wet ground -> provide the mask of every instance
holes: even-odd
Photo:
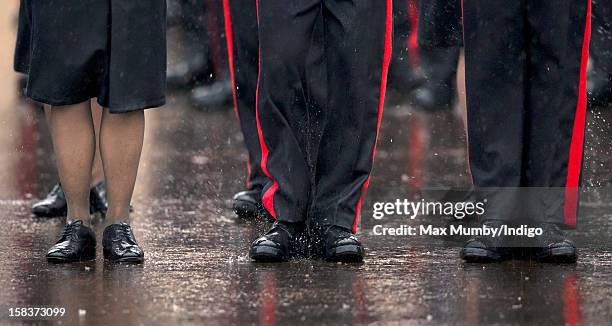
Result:
[[[573,233],[575,237],[585,239],[577,265],[542,264],[528,261],[514,261],[493,265],[464,264],[458,257],[458,249],[433,239],[413,243],[405,238],[378,237],[371,235],[370,202],[394,199],[415,189],[433,187],[459,187],[469,185],[465,157],[465,139],[460,115],[446,110],[427,115],[393,103],[387,106],[373,177],[365,209],[361,236],[368,250],[364,264],[337,264],[310,259],[281,264],[259,264],[249,261],[247,247],[265,226],[236,221],[231,210],[231,195],[244,187],[246,156],[235,115],[229,107],[208,112],[190,107],[185,93],[173,92],[167,107],[147,112],[147,137],[134,199],[133,223],[136,236],[146,252],[146,263],[140,266],[106,264],[99,256],[95,262],[66,265],[47,264],[43,255],[61,230],[61,220],[33,218],[29,206],[46,192],[56,179],[48,134],[40,110],[19,100],[15,93],[17,76],[11,73],[11,50],[0,46],[0,201],[2,225],[0,229],[0,302],[1,308],[36,305],[68,307],[68,316],[56,322],[63,324],[105,325],[238,324],[286,325],[303,324],[329,325],[348,324],[530,324],[605,325],[612,321],[612,252],[609,239],[612,232],[612,190],[612,157],[610,149],[612,111],[593,110],[590,115],[585,159],[584,182],[589,187],[583,201],[579,220],[589,226]],[[3,16],[0,34],[3,44],[9,44],[13,26]],[[3,3],[0,8],[10,13],[13,6]]]

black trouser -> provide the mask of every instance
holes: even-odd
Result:
[[[441,108],[452,108],[454,104],[456,92],[456,85],[457,69],[460,53],[460,47],[458,46],[436,48],[432,47],[421,47],[420,50],[423,71],[426,78],[426,84],[434,93],[437,106]]]
[[[428,48],[441,48],[460,47],[462,44],[462,26],[461,22],[462,18],[462,0],[419,0],[419,12],[418,39],[419,45]]]
[[[210,56],[210,39],[208,31],[208,26],[210,23],[208,18],[209,14],[208,11],[213,10],[212,8],[207,8],[207,2],[200,0],[180,0],[182,18],[181,22],[185,33],[185,42],[188,42],[187,46],[192,47],[191,51],[188,55],[195,53],[202,54],[207,61]]]
[[[612,83],[612,2],[609,0],[593,0],[592,7],[593,12],[592,17],[593,29],[591,45],[591,57],[594,62],[594,73],[602,74],[602,77],[611,81]]]
[[[401,92],[407,92],[422,82],[421,77],[417,72],[420,67],[420,59],[417,42],[418,6],[418,0],[393,0],[393,52],[389,72],[389,87]]]
[[[268,179],[261,168],[261,151],[256,120],[256,93],[258,74],[258,58],[259,46],[257,20],[257,0],[223,0],[225,19],[227,45],[230,62],[230,73],[232,77],[233,85],[234,106],[239,119],[248,153],[247,178],[247,186],[248,190],[263,188]]]
[[[552,1],[530,0],[505,1],[501,0],[464,0],[464,14],[467,97],[470,162],[474,183],[477,188],[504,187],[504,191],[492,191],[487,206],[487,218],[505,220],[524,217],[530,220],[575,224],[576,207],[584,138],[586,95],[586,67],[588,52],[590,5],[589,0],[562,0]],[[516,187],[545,187],[539,197],[526,196]]]
[[[440,108],[449,108],[454,104],[456,89],[456,76],[461,44],[461,12],[458,0],[420,0],[418,34],[423,71],[426,77],[427,87],[434,92],[436,103]]]
[[[264,188],[263,204],[268,211],[280,221],[299,222],[308,219],[321,225],[335,225],[356,231],[362,198],[368,183],[382,111],[391,49],[392,27],[391,0],[259,0],[260,74],[258,89],[258,121],[262,151],[262,167],[271,180]]]

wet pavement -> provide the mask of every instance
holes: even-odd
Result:
[[[234,113],[229,107],[210,111],[196,110],[186,102],[186,93],[172,92],[168,107],[147,111],[147,136],[134,199],[133,227],[147,257],[143,266],[105,264],[100,254],[95,262],[61,265],[48,264],[43,256],[62,228],[61,220],[34,218],[29,211],[32,203],[49,189],[56,177],[48,136],[41,110],[20,101],[15,94],[17,76],[10,71],[11,50],[0,49],[0,127],[0,219],[0,307],[38,305],[68,307],[68,315],[57,324],[110,325],[233,324],[290,325],[387,324],[394,325],[431,324],[476,324],[605,325],[612,321],[612,252],[609,239],[612,232],[612,157],[610,150],[612,111],[593,110],[589,117],[583,182],[588,188],[578,218],[590,227],[580,228],[572,235],[585,239],[577,265],[544,264],[528,261],[514,261],[491,265],[465,264],[458,257],[458,249],[435,238],[417,242],[404,239],[372,236],[371,202],[394,199],[415,189],[470,186],[465,157],[465,138],[459,113],[444,111],[429,115],[389,102],[385,115],[370,191],[366,202],[361,236],[368,252],[364,264],[337,264],[305,259],[282,264],[253,264],[246,254],[250,243],[266,225],[236,221],[231,210],[231,196],[245,186],[246,155]],[[3,43],[12,30],[4,25],[0,31]],[[98,240],[103,230],[97,225]]]

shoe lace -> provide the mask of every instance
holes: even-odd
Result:
[[[77,227],[81,224],[77,222],[73,222],[65,225],[60,238],[60,242],[65,240],[73,236]]]
[[[130,244],[134,244],[135,242],[131,228],[130,224],[125,223],[121,223],[118,228],[115,229],[116,233],[119,237],[117,238],[120,238],[120,241],[126,241],[130,243]]]

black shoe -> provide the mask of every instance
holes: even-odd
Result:
[[[46,198],[36,203],[32,207],[32,213],[39,217],[57,217],[66,216],[67,208],[67,204],[64,192],[60,184],[56,184],[48,194],[47,194]]]
[[[350,231],[338,226],[330,226],[322,235],[322,241],[324,253],[324,258],[329,261],[344,262],[359,262],[363,261],[365,251],[359,239]]]
[[[54,246],[49,249],[46,256],[49,262],[71,262],[91,260],[95,259],[95,253],[96,243],[95,234],[91,228],[84,226],[81,220],[77,220],[66,225],[65,226],[60,238]]]
[[[169,66],[167,72],[167,81],[168,87],[173,88],[185,87],[194,82],[198,82],[200,72],[205,68],[206,64],[205,57],[199,54],[196,54],[174,65]]]
[[[252,243],[250,251],[250,257],[256,261],[263,262],[277,262],[288,261],[291,257],[291,248],[299,234],[304,228],[303,224],[299,223],[287,223],[278,221],[273,224],[272,228],[259,238]]]
[[[137,243],[135,239],[130,225],[124,222],[117,222],[106,227],[103,233],[103,250],[104,258],[116,262],[121,262],[142,263],[144,260],[144,253]]]
[[[230,80],[220,80],[208,85],[205,85],[197,87],[192,90],[191,100],[194,106],[205,108],[219,108],[230,102],[232,98],[232,84]]]
[[[261,201],[261,189],[255,189],[251,190],[248,190],[236,193],[233,198],[233,211],[238,217],[244,220],[252,220],[259,218],[270,223],[274,222],[274,218],[270,215],[264,207]]]
[[[105,217],[108,208],[107,195],[107,191],[106,182],[102,181],[90,189],[90,213],[94,214],[98,213]]]
[[[261,189],[255,189],[253,190],[248,190],[239,192],[234,195],[233,212],[239,217],[246,220],[252,220],[258,217],[260,211],[262,207],[261,200]]]
[[[61,184],[56,184],[43,200],[36,203],[32,206],[32,210],[33,214],[39,217],[65,217],[67,212],[67,203]],[[102,218],[107,213],[108,205],[106,194],[106,182],[102,181],[90,189],[90,214],[101,214]],[[130,206],[130,211],[132,211],[134,207]]]
[[[508,243],[505,237],[498,236],[494,237],[486,236],[481,236],[468,240],[460,252],[460,257],[467,262],[478,263],[485,263],[500,262],[511,258],[511,248],[508,247]],[[488,221],[483,224],[493,228],[499,228],[503,223],[499,221]]]
[[[539,236],[536,236],[535,241],[534,255],[537,260],[542,262],[559,263],[575,263],[577,259],[577,250],[572,241],[567,238],[562,230],[552,223],[541,223],[535,226],[542,228],[543,233]]]

